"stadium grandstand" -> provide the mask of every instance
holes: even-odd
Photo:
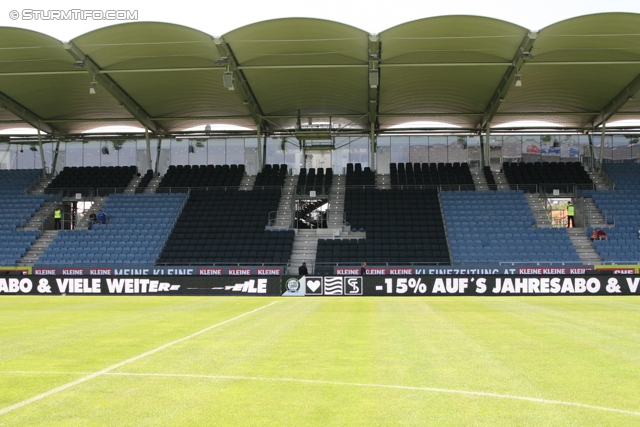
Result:
[[[640,46],[637,42],[640,14],[605,13],[572,18],[536,31],[495,19],[472,16],[444,16],[416,20],[373,34],[337,22],[304,18],[287,18],[251,24],[216,37],[188,27],[164,23],[138,22],[104,27],[64,42],[30,30],[0,27],[0,232],[5,243],[0,254],[1,265],[52,268],[144,268],[160,266],[275,268],[283,274],[295,273],[304,261],[314,274],[333,273],[342,267],[459,266],[480,267],[579,266],[638,263],[640,256]],[[593,230],[603,230],[608,238],[591,240]],[[89,217],[102,210],[104,219]]]

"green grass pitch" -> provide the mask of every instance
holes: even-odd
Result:
[[[402,298],[330,297],[306,298],[215,297],[7,297],[0,298],[0,426],[425,426],[640,426],[640,297],[431,297]]]

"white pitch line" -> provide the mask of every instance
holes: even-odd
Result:
[[[103,375],[117,376],[159,377],[178,378],[188,378],[222,380],[235,380],[277,382],[286,382],[344,386],[375,388],[393,389],[467,395],[474,396],[516,400],[546,404],[577,407],[636,416],[640,416],[640,412],[634,411],[580,403],[506,394],[426,387],[380,384],[360,383],[320,380],[285,378],[251,377],[245,376],[221,375],[179,374],[142,373],[108,372]],[[0,374],[17,374],[21,375],[25,374],[40,375],[76,375],[87,374],[84,372],[47,372],[5,371]]]
[[[129,364],[166,349],[174,345],[195,337],[207,332],[213,329],[244,317],[276,304],[279,301],[274,302],[239,315],[227,320],[218,323],[182,338],[173,341],[118,363],[96,372],[91,373],[83,377],[17,403],[13,405],[0,409],[0,416],[25,406],[32,403],[75,386],[102,375],[108,374],[110,372],[125,365]]]

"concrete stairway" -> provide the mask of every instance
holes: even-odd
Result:
[[[315,261],[317,252],[318,238],[317,230],[305,230],[298,230],[293,242],[292,251],[290,261],[288,268],[288,274],[298,274],[298,267],[305,261],[310,274],[315,271]]]
[[[480,191],[488,191],[489,189],[484,173],[480,172],[481,173],[472,173],[472,177],[477,190]]]
[[[257,177],[256,175],[244,175],[240,183],[239,190],[242,191],[249,191],[253,190],[253,188],[255,181]]]
[[[581,214],[583,215],[584,219],[584,227],[603,228],[607,226],[606,221],[602,214],[591,198],[585,198]]]
[[[42,232],[40,238],[35,241],[34,243],[26,253],[20,260],[19,265],[29,266],[33,266],[58,234],[59,230],[49,230]]]
[[[286,175],[281,197],[279,202],[275,224],[275,228],[284,229],[288,229],[293,227],[292,222],[294,207],[293,207],[295,191],[297,182],[297,176]]]
[[[582,262],[587,265],[600,264],[602,261],[595,249],[589,237],[587,236],[584,228],[569,228],[567,232]]]
[[[162,179],[162,177],[154,176],[150,181],[144,191],[144,194],[152,194],[156,193],[157,188]]]
[[[127,186],[124,191],[125,194],[135,194],[137,188],[139,184],[142,180],[142,178],[138,176],[134,176]]]
[[[594,172],[588,172],[588,174],[591,179],[595,185],[596,186],[596,190],[612,190],[613,188],[609,185],[607,184],[606,180],[600,173]]]
[[[542,201],[539,197],[537,193],[534,194],[530,193],[526,193],[525,196],[530,207],[533,213],[536,220],[536,228],[551,228],[552,224],[547,212],[542,203]]]
[[[53,178],[49,175],[43,175],[42,177],[41,175],[41,180],[31,189],[27,191],[30,194],[36,195],[40,195],[44,194],[44,191],[47,186],[52,182]]]
[[[390,174],[376,174],[376,188],[379,189],[391,189]]]
[[[329,208],[327,218],[327,228],[332,229],[342,230],[344,226],[344,206],[346,175],[334,175],[329,200]]]
[[[24,230],[42,230],[45,228],[45,224],[48,219],[51,219],[51,224],[49,224],[49,227],[53,228],[53,213],[56,207],[59,203],[55,201],[48,201],[40,208],[28,222],[24,228]]]
[[[505,173],[492,171],[492,173],[496,182],[498,191],[499,190],[510,190],[510,187],[508,181],[505,176],[504,174]]]

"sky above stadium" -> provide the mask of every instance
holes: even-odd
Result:
[[[538,0],[534,2],[507,0],[490,0],[486,1],[468,0],[419,1],[415,0],[255,0],[217,0],[213,1],[185,0],[166,2],[112,0],[105,2],[28,0],[23,2],[4,1],[0,9],[0,26],[25,28],[41,32],[63,41],[69,40],[90,31],[119,23],[135,21],[155,21],[185,25],[215,36],[220,35],[245,25],[266,20],[290,17],[306,17],[332,20],[351,25],[372,33],[377,33],[399,24],[422,18],[446,15],[479,15],[505,20],[535,31],[562,20],[581,15],[606,12],[627,12],[640,13],[640,0]],[[114,11],[108,19],[100,19],[107,11]],[[63,13],[68,19],[50,19]]]

